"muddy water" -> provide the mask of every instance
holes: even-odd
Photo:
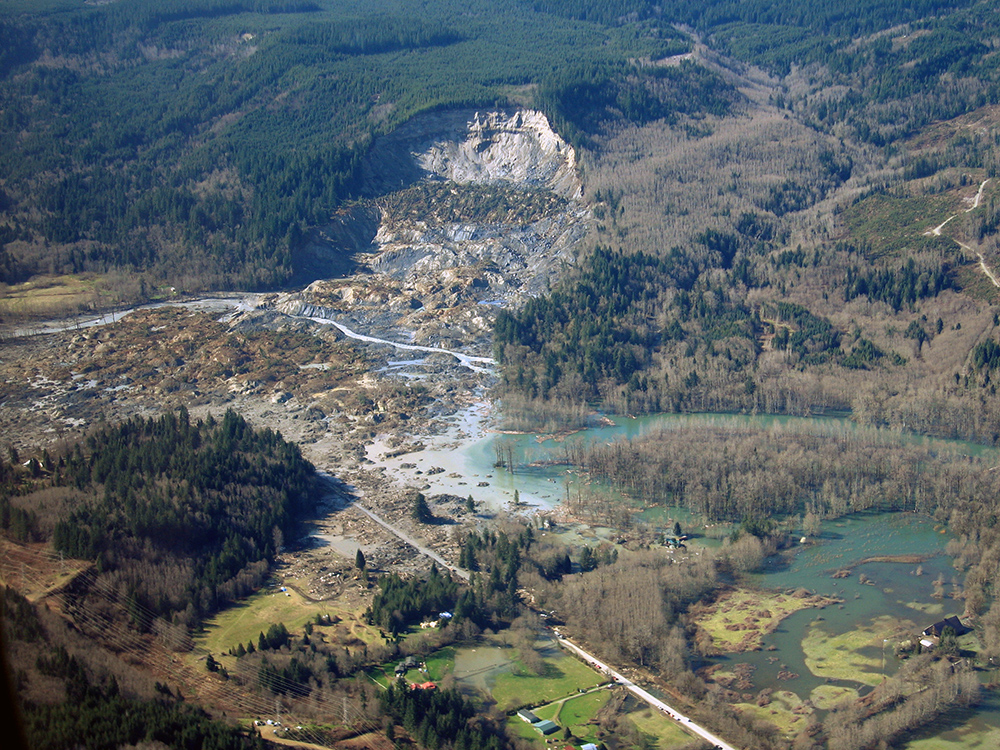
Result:
[[[464,688],[485,693],[489,693],[498,675],[511,670],[512,659],[517,655],[513,649],[505,648],[487,641],[473,648],[464,648],[456,650],[453,674],[457,683]]]
[[[476,646],[460,648],[455,651],[453,675],[459,687],[468,694],[476,693],[489,694],[494,686],[497,677],[502,674],[511,672],[518,654],[517,650],[506,645],[499,637],[494,638],[484,637]],[[557,661],[572,658],[560,649],[553,639],[546,635],[538,638],[535,643],[535,648],[543,658]]]

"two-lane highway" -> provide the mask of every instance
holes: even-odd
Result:
[[[720,750],[739,750],[696,723],[686,716],[654,696],[609,666],[564,637],[557,628],[552,631],[557,636],[559,643],[577,655],[586,663],[614,679],[642,700],[677,721],[691,733],[703,738]],[[355,499],[352,505],[380,525],[425,555],[465,580],[469,580],[470,575],[468,571],[451,565],[434,551],[422,545],[417,541],[360,504]]]
[[[695,723],[689,718],[659,699],[575,644],[555,630],[560,643],[583,659],[586,663],[610,676],[642,700],[679,722],[682,726],[692,733],[698,735],[722,750],[740,750],[726,742],[703,727]]]

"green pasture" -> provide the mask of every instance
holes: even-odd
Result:
[[[889,639],[900,632],[901,624],[892,618],[879,618],[870,626],[857,628],[846,633],[834,636],[824,630],[820,623],[814,623],[810,626],[802,643],[806,665],[814,675],[828,679],[852,681],[873,686],[878,685],[882,680],[882,661],[883,639]],[[916,626],[909,622],[909,630]]]
[[[812,710],[805,708],[803,700],[794,692],[786,691],[779,691],[772,694],[770,703],[765,706],[760,706],[755,703],[742,703],[736,704],[736,708],[743,713],[752,715],[777,727],[780,732],[787,737],[791,737],[797,734],[807,726]]]
[[[215,655],[224,654],[239,644],[256,643],[261,632],[266,632],[272,624],[283,623],[291,633],[300,633],[307,622],[314,621],[317,615],[328,615],[335,620],[339,619],[344,622],[337,627],[347,627],[352,635],[362,642],[377,642],[380,637],[377,630],[360,621],[360,613],[339,608],[332,602],[311,602],[292,589],[288,589],[286,593],[267,588],[237,604],[229,607],[206,622],[204,632],[195,638],[197,645]]]
[[[690,746],[693,740],[692,736],[686,733],[676,721],[651,708],[648,707],[628,713],[628,718],[649,741],[648,747],[658,750],[671,750]]]
[[[581,689],[589,689],[603,681],[604,677],[589,667],[569,656],[545,658],[545,669],[541,675],[530,674],[516,659],[513,665],[513,671],[497,676],[492,692],[492,697],[502,710],[512,710],[527,705],[537,705],[548,703],[576,692]]]

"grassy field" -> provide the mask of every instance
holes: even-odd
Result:
[[[741,703],[735,704],[740,711],[746,714],[750,714],[775,726],[787,737],[794,736],[807,726],[812,710],[804,706],[803,700],[795,693],[788,691],[778,691],[772,694],[770,703],[765,706],[759,706],[754,703]]]
[[[448,674],[453,671],[455,651],[454,647],[446,647],[434,653],[426,659],[427,676],[432,680],[436,682],[441,680]]]
[[[41,276],[24,283],[5,287],[0,293],[0,312],[10,314],[20,314],[30,317],[65,314],[84,309],[98,301],[100,297],[96,278],[88,275],[63,275],[61,276]]]
[[[404,676],[407,681],[413,683],[420,683],[428,681],[439,682],[454,669],[455,648],[450,646],[439,650],[423,660],[426,666],[426,672],[415,669],[408,670]],[[386,688],[396,680],[395,667],[402,657],[393,661],[368,670],[369,677],[381,686]]]
[[[562,727],[569,727],[574,736],[579,740],[587,742],[595,742],[599,739],[597,735],[598,727],[589,723],[610,699],[610,691],[601,690],[567,698],[537,709],[533,712],[541,719],[550,719]]]
[[[811,607],[823,606],[829,601],[818,597],[798,597],[776,592],[757,591],[746,589],[736,589],[724,593],[716,602],[706,607],[694,609],[697,625],[711,637],[714,648],[721,652],[743,652],[758,649],[764,636],[774,630],[783,619],[794,612]]]
[[[333,602],[311,602],[289,588],[285,594],[269,586],[250,598],[221,612],[205,624],[205,632],[196,639],[197,645],[216,655],[223,654],[240,643],[256,642],[260,632],[266,632],[270,625],[283,622],[291,633],[300,633],[307,622],[315,619],[317,615],[328,615],[332,618],[342,620],[335,627],[344,632],[345,640],[350,639],[359,645],[370,642],[377,642],[380,638],[377,630],[363,623],[360,617],[361,613],[340,608]]]
[[[833,636],[823,629],[821,623],[814,623],[810,626],[802,643],[806,664],[812,673],[823,678],[853,681],[874,686],[882,681],[881,672],[883,641],[904,629],[912,632],[916,626],[912,623],[902,623],[892,618],[877,618],[873,625],[859,628],[841,635]]]
[[[544,737],[528,723],[519,718],[516,715],[509,718],[506,723],[507,729],[510,736],[529,742],[539,748],[544,748],[546,745]],[[562,737],[561,731],[549,736]]]
[[[831,685],[820,685],[813,690],[810,695],[810,699],[814,706],[821,710],[828,710],[834,707],[845,699],[851,702],[856,701],[859,696],[858,691],[852,688],[843,687]]]
[[[504,710],[511,710],[526,705],[537,705],[550,702],[577,692],[581,688],[586,689],[593,687],[603,681],[603,676],[575,659],[567,656],[545,659],[546,668],[542,675],[532,675],[515,661],[513,672],[499,675],[496,679],[492,692],[493,697],[499,707]]]
[[[916,733],[916,737],[908,741],[903,747],[907,750],[991,750],[1000,746],[1000,728],[986,723],[977,717],[966,714],[948,712]]]
[[[628,717],[640,732],[647,737],[650,742],[649,746],[661,750],[669,750],[689,746],[693,740],[692,736],[684,732],[676,721],[669,719],[661,713],[650,708],[646,708],[628,713]]]

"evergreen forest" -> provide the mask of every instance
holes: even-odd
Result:
[[[192,423],[184,410],[155,419],[135,419],[119,425],[97,428],[65,456],[29,460],[27,469],[4,463],[3,528],[22,541],[50,540],[56,551],[74,558],[94,561],[100,586],[114,590],[138,628],[149,629],[155,616],[192,626],[224,605],[257,589],[268,575],[270,564],[299,519],[315,481],[312,466],[302,458],[299,448],[269,429],[256,430],[234,412]]]
[[[166,284],[180,290],[277,288],[299,280],[297,262],[309,229],[327,222],[337,207],[360,193],[359,170],[373,138],[423,111],[462,105],[489,106],[511,102],[512,91],[544,84],[543,100],[568,123],[580,120],[580,103],[572,92],[585,89],[606,104],[623,103],[625,117],[666,117],[671,109],[701,106],[678,93],[694,92],[716,109],[730,98],[718,80],[702,69],[616,78],[632,56],[658,57],[687,50],[690,44],[673,30],[588,23],[535,11],[522,2],[458,4],[445,0],[414,10],[411,3],[301,2],[294,0],[172,0],[154,3],[134,0],[80,7],[54,0],[39,4],[7,4],[0,15],[0,283],[16,283],[37,274],[126,274],[140,282],[120,291],[123,299],[157,297]]]

